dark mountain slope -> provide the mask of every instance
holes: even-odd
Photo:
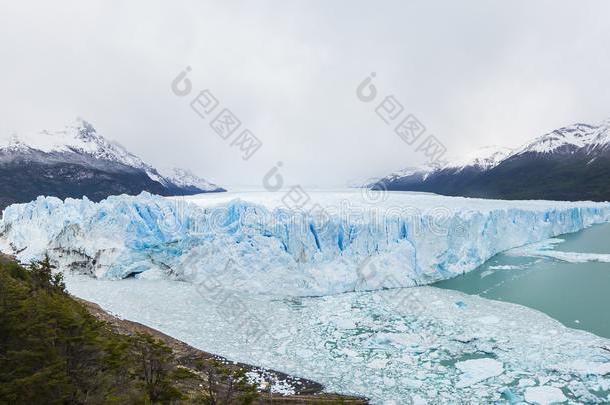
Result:
[[[494,153],[493,149],[489,149],[457,164],[453,163],[441,168],[425,168],[401,172],[388,176],[369,186],[373,188],[400,191],[417,191],[432,192],[445,195],[500,199],[590,200],[597,201],[610,201],[610,121],[598,125],[578,124],[562,128],[540,137],[514,151],[507,153]]]
[[[0,147],[0,210],[13,203],[31,201],[40,195],[80,198],[86,195],[90,200],[98,201],[111,195],[124,194],[138,194],[143,191],[161,195],[186,195],[225,190],[196,176],[185,170],[175,170],[166,175],[160,174],[157,170],[123,148],[119,145],[106,140],[86,121],[78,121],[75,125],[69,126],[63,130],[54,132],[42,132],[33,136],[18,138],[14,137],[5,145]]]

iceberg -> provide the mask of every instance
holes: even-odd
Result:
[[[610,203],[535,201],[505,201],[473,199],[416,193],[390,193],[373,202],[358,191],[345,192],[310,192],[309,209],[291,207],[282,193],[227,193],[220,196],[206,195],[183,198],[167,198],[144,193],[137,196],[112,196],[96,204],[86,198],[60,200],[53,197],[41,197],[29,203],[11,205],[4,210],[0,227],[0,248],[17,256],[20,261],[38,260],[46,254],[63,267],[101,279],[146,278],[161,278],[199,283],[215,283],[234,290],[268,294],[306,296],[423,285],[471,271],[499,252],[579,230],[610,219]]]

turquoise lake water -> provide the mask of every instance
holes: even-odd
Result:
[[[610,262],[592,262],[572,263],[541,255],[519,254],[507,252],[496,256],[477,269],[461,276],[435,284],[438,287],[456,290],[490,299],[515,303],[539,310],[556,319],[568,327],[585,330],[610,339]],[[581,253],[610,254],[610,223],[594,226],[581,232],[556,237],[564,241],[554,245],[551,251]]]

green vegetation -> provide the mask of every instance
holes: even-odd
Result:
[[[97,319],[81,304],[66,294],[61,274],[55,273],[48,259],[25,268],[10,260],[0,256],[0,404],[146,404],[161,403],[250,404],[256,399],[257,393],[254,387],[246,383],[243,374],[225,368],[219,363],[201,360],[193,369],[179,365],[172,350],[162,342],[146,334],[125,335],[117,333],[107,323]]]

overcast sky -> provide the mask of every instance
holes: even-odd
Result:
[[[595,123],[610,117],[610,1],[290,1],[104,1],[2,1],[0,12],[0,134],[61,128],[79,115],[92,123],[102,135],[117,141],[153,165],[182,165],[219,184],[260,184],[262,176],[280,160],[287,183],[308,185],[344,185],[347,180],[370,178],[423,162],[424,155],[404,142],[375,113],[376,104],[390,94],[414,115],[447,147],[448,155],[457,156],[479,147],[494,144],[515,147],[533,137],[574,122]],[[229,108],[264,144],[249,161],[242,160],[240,151],[217,135],[188,105],[195,94],[208,88],[225,108]],[[170,82],[188,65],[194,94],[182,98],[171,93]],[[377,100],[366,104],[356,97],[356,87],[373,71]]]

